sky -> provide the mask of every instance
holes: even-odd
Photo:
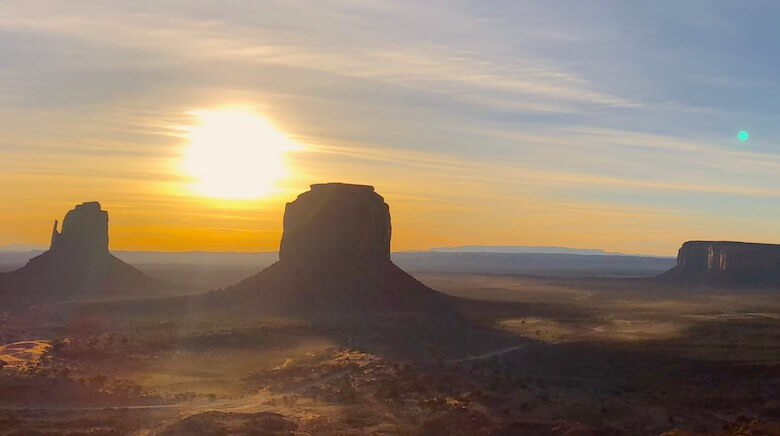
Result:
[[[685,240],[708,239],[780,243],[780,44],[780,5],[773,1],[626,1],[495,2],[334,0],[330,1],[68,1],[4,0],[0,2],[0,244],[47,244],[52,223],[76,204],[97,199],[110,214],[110,248],[128,250],[268,251],[278,248],[284,205],[313,183],[336,181],[373,185],[391,207],[394,250],[464,245],[551,245],[672,256]],[[225,139],[203,139],[204,120],[227,112],[256,115],[274,133],[242,138],[242,123],[222,123]],[[233,198],[229,185],[211,193],[197,186],[208,171],[229,181],[254,181],[266,187],[247,198]],[[200,157],[200,171],[190,168],[196,143],[212,151]],[[231,152],[233,143],[257,143],[258,153]],[[275,149],[261,139],[272,137],[292,146]],[[221,151],[235,160],[216,163]],[[750,133],[749,141],[737,140],[742,129]]]

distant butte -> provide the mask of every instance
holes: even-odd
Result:
[[[288,203],[285,210],[283,235],[280,246],[280,260],[258,274],[222,291],[213,292],[214,302],[256,301],[256,310],[286,314],[293,313],[312,318],[335,320],[375,318],[379,313],[407,313],[452,320],[457,318],[450,307],[450,298],[426,286],[393,264],[390,259],[391,228],[389,207],[372,186],[337,183],[311,185],[311,190],[300,194],[295,201]]]
[[[372,186],[337,183],[311,184],[311,190],[299,195],[296,200],[286,205],[284,217],[284,229],[279,254],[281,262],[295,263],[310,267],[328,265],[334,262],[348,262],[358,265],[363,265],[389,262],[391,231],[389,207],[381,196],[377,194]]]
[[[162,284],[145,275],[140,271],[116,258],[108,251],[108,212],[102,210],[99,202],[87,202],[76,206],[65,215],[61,232],[57,230],[58,221],[54,222],[50,249],[31,260],[21,269],[0,276],[0,294],[13,301],[46,302],[52,303],[85,299],[110,299],[158,295]]]
[[[697,284],[721,286],[747,286],[780,287],[780,245],[723,241],[690,241],[684,243],[678,252],[677,265],[662,275],[661,278],[688,284]]]
[[[50,249],[59,253],[80,256],[104,255],[108,253],[108,212],[103,210],[98,202],[85,202],[77,206],[66,214],[64,219],[61,234],[57,229],[58,223],[55,219]]]

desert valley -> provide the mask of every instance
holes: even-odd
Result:
[[[697,241],[684,243],[676,259],[565,253],[390,253],[391,227],[389,207],[371,186],[330,183],[315,185],[286,206],[280,252],[220,263],[208,259],[167,265],[158,259],[133,266],[108,252],[108,213],[96,202],[80,204],[66,215],[60,231],[55,223],[50,249],[21,266],[9,266],[0,278],[0,434],[484,434],[615,435],[779,434],[780,426],[780,245]],[[141,254],[117,254],[129,260]]]
[[[1,0],[0,5],[0,436],[57,435],[259,435],[780,436],[780,68],[780,2],[762,0],[625,1],[201,0]]]

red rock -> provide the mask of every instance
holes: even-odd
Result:
[[[51,250],[74,252],[87,252],[108,253],[108,212],[103,210],[98,202],[86,202],[76,206],[66,214],[64,219],[61,233],[57,231],[57,220],[55,223],[52,238]]]
[[[287,204],[284,217],[284,230],[280,248],[280,260],[284,263],[293,263],[305,265],[310,267],[328,265],[334,262],[348,262],[352,264],[369,264],[389,261],[391,230],[389,207],[381,196],[375,193],[372,186],[337,183],[311,185],[311,190],[299,195],[295,201]]]
[[[256,275],[211,296],[213,304],[218,304],[253,301],[256,307],[268,312],[303,315],[308,318],[342,319],[355,318],[373,318],[379,313],[400,313],[432,315],[440,319],[455,319],[448,297],[426,286],[393,264],[390,259],[390,243],[391,229],[389,207],[371,186],[330,183],[312,185],[311,190],[300,195],[286,206],[279,261]]]
[[[780,245],[722,241],[690,241],[683,244],[678,253],[677,266],[665,273],[663,277],[678,279],[683,281],[730,285],[761,285],[780,286]]]
[[[32,259],[20,269],[0,276],[0,294],[12,301],[23,302],[46,302],[53,303],[85,299],[111,299],[155,295],[160,293],[163,285],[115,257],[108,251],[108,213],[101,209],[99,202],[88,202],[77,206],[67,213],[63,221],[62,231],[58,233],[56,220],[52,234],[52,243],[49,250]]]

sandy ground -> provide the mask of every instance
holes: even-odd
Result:
[[[0,370],[1,387],[8,393],[0,403],[0,434],[9,429],[99,433],[109,428],[124,434],[153,434],[197,415],[217,426],[221,421],[253,422],[248,415],[275,412],[294,422],[301,433],[386,433],[479,434],[479,428],[516,434],[562,434],[579,431],[633,435],[656,434],[675,429],[709,435],[744,418],[773,423],[780,411],[780,298],[764,293],[686,293],[654,288],[635,280],[579,279],[544,279],[516,276],[495,276],[424,274],[417,276],[428,285],[452,295],[488,301],[462,305],[465,314],[516,339],[515,343],[481,351],[463,350],[461,357],[440,358],[433,354],[425,362],[388,357],[359,348],[370,344],[352,341],[287,320],[262,320],[245,325],[233,320],[176,323],[159,319],[114,323],[107,319],[97,323],[72,318],[62,323],[61,312],[50,308],[47,313],[61,316],[47,322],[42,311],[35,323],[21,323],[8,335],[16,340],[0,347],[0,356],[11,370]],[[3,321],[14,323],[14,315],[4,315]]]
[[[51,347],[51,342],[47,340],[29,340],[15,342],[3,345],[0,345],[0,361],[3,361],[8,368],[19,368],[27,364],[36,364]]]

